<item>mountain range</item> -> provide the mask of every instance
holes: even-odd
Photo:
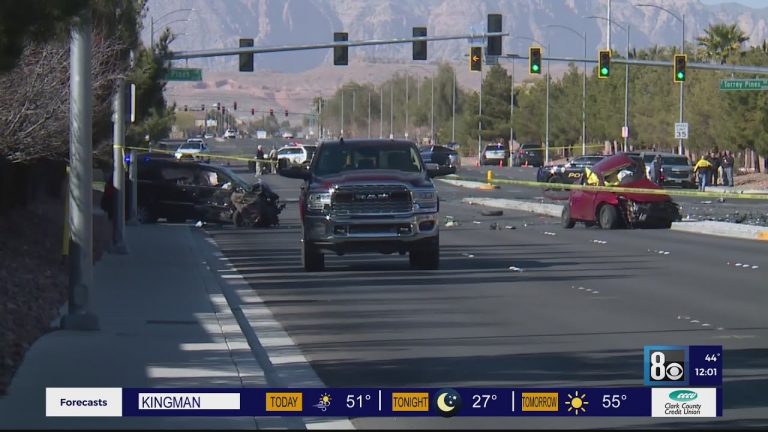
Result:
[[[429,36],[464,34],[483,31],[487,13],[502,13],[503,29],[516,37],[504,37],[504,53],[525,53],[531,42],[525,38],[532,38],[549,45],[549,52],[556,56],[582,57],[584,53],[582,34],[586,33],[587,56],[596,57],[597,50],[608,45],[606,20],[583,18],[587,16],[606,16],[608,0],[149,0],[143,39],[147,44],[153,32],[156,39],[167,24],[178,36],[170,47],[176,51],[237,47],[239,38],[254,38],[256,46],[311,44],[333,41],[333,32],[346,31],[350,40],[410,38],[412,26],[427,26]],[[188,84],[172,84],[182,93],[184,88],[207,90],[224,87],[247,92],[248,87],[268,93],[281,87],[280,78],[311,76],[313,80],[307,87],[324,87],[331,89],[354,70],[365,69],[368,76],[358,81],[385,79],[380,73],[412,64],[410,43],[350,48],[350,67],[344,68],[332,66],[332,50],[328,49],[256,55],[255,73],[239,73],[236,56],[188,60],[174,65],[204,68],[207,82],[210,78],[218,81],[195,87]],[[749,38],[746,44],[759,45],[768,37],[768,7],[756,9],[736,4],[705,5],[699,0],[611,0],[611,18],[616,24],[630,27],[631,46],[638,49],[656,45],[680,45],[682,25],[677,19],[659,8],[634,6],[641,2],[663,7],[685,18],[685,39],[690,45],[713,22],[737,23]],[[429,42],[427,66],[441,60],[465,66],[469,45],[467,40]],[[626,48],[626,33],[614,24],[611,34],[611,47],[622,54]],[[271,83],[259,79],[266,74],[273,76]],[[550,25],[569,26],[572,30],[554,27]],[[307,78],[298,80],[299,84],[307,82]],[[469,74],[462,74],[465,81]]]

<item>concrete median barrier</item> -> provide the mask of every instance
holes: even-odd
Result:
[[[768,241],[768,227],[756,226],[714,221],[684,221],[672,223],[672,230],[699,234],[746,239]],[[463,202],[473,205],[480,205],[488,207],[529,212],[555,217],[561,217],[562,205],[508,199],[492,198],[475,198],[471,197],[462,199]]]

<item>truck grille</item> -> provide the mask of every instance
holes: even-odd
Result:
[[[670,171],[668,175],[669,178],[681,179],[685,179],[689,178],[691,172],[687,171]]]
[[[338,215],[386,215],[408,213],[412,212],[411,192],[405,187],[398,185],[362,185],[358,186],[340,186],[332,196],[331,205],[332,213]]]

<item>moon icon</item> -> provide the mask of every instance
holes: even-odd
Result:
[[[436,393],[435,400],[437,410],[443,417],[450,417],[456,414],[460,410],[462,401],[461,402],[461,397],[458,392],[452,389],[442,389]]]

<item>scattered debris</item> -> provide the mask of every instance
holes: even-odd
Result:
[[[592,243],[603,244],[607,244],[607,241],[599,240],[592,240]]]
[[[490,230],[502,230],[501,225],[495,222],[492,222],[490,226]]]
[[[478,221],[473,221],[473,224],[482,224],[482,222]]]
[[[201,221],[197,221],[194,226],[198,228],[200,228],[204,226],[204,223]]]
[[[707,201],[702,201],[699,203],[704,204],[712,204],[712,201],[710,200],[705,200]]]
[[[445,226],[448,227],[454,227],[459,226],[459,223],[456,221],[451,220],[447,222],[446,222]]]
[[[520,268],[514,266],[510,266],[509,269],[515,272],[523,272],[524,270]]]
[[[542,233],[545,235],[554,236],[556,236],[556,233],[552,232],[548,232],[546,231]]]
[[[504,227],[507,229],[513,230],[517,229],[516,226],[512,226],[508,225]]]
[[[468,253],[462,253],[462,256],[470,258],[474,258],[475,256],[474,254]]]

